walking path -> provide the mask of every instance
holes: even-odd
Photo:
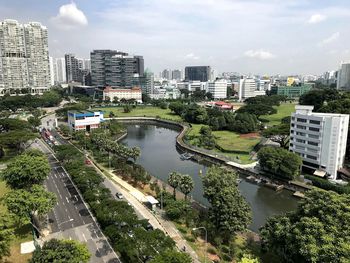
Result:
[[[181,250],[185,247],[187,252],[191,257],[194,263],[200,263],[200,262],[196,253],[179,232],[174,224],[170,221],[164,219],[160,214],[152,212],[143,204],[146,200],[146,195],[108,170],[95,163],[93,159],[90,159],[92,163],[99,172],[104,176],[106,175],[102,172],[107,172],[110,177],[109,180],[114,184],[116,184],[122,187],[121,191],[127,200],[143,218],[148,219],[150,224],[155,228],[159,229],[170,236],[176,243],[179,250]]]

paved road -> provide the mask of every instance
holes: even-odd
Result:
[[[89,250],[92,256],[90,262],[95,263],[105,262],[112,263],[120,263],[120,261],[103,234],[91,216],[88,209],[79,194],[68,175],[48,147],[43,141],[39,140],[31,145],[33,147],[42,150],[48,157],[52,170],[48,178],[44,183],[45,187],[50,191],[56,194],[57,198],[57,203],[52,212],[48,215],[49,223],[49,227],[53,233],[44,238],[48,240],[52,238],[63,238],[77,240],[87,244]]]

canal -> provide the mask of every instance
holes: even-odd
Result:
[[[181,173],[191,175],[194,181],[195,186],[191,194],[192,198],[202,204],[208,205],[208,201],[203,196],[203,187],[201,179],[199,175],[201,170],[204,175],[207,168],[206,164],[200,164],[190,160],[181,161],[179,152],[176,148],[176,138],[178,131],[156,125],[142,125],[128,124],[127,127],[128,134],[121,142],[131,147],[136,146],[141,148],[141,157],[136,161],[141,165],[151,174],[161,180],[166,182],[169,173],[173,171],[177,171]],[[276,192],[271,189],[251,183],[243,179],[239,186],[239,188],[242,194],[250,204],[253,212],[253,221],[250,227],[251,230],[258,231],[259,227],[263,225],[268,217],[274,215],[283,213],[294,210],[297,205],[297,199],[295,199],[290,191],[284,190]]]

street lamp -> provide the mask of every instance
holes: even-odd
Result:
[[[203,227],[192,228],[193,232],[194,231],[202,229],[205,231],[205,263],[207,262],[207,230],[206,228],[202,226]]]

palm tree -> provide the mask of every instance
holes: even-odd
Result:
[[[182,176],[180,173],[176,172],[171,172],[169,175],[168,179],[168,183],[172,188],[173,186],[173,195],[175,201],[176,199],[176,188],[179,186]]]
[[[194,182],[191,176],[186,174],[181,176],[179,187],[181,192],[185,195],[185,200],[187,200],[187,195],[191,192],[194,187]]]

